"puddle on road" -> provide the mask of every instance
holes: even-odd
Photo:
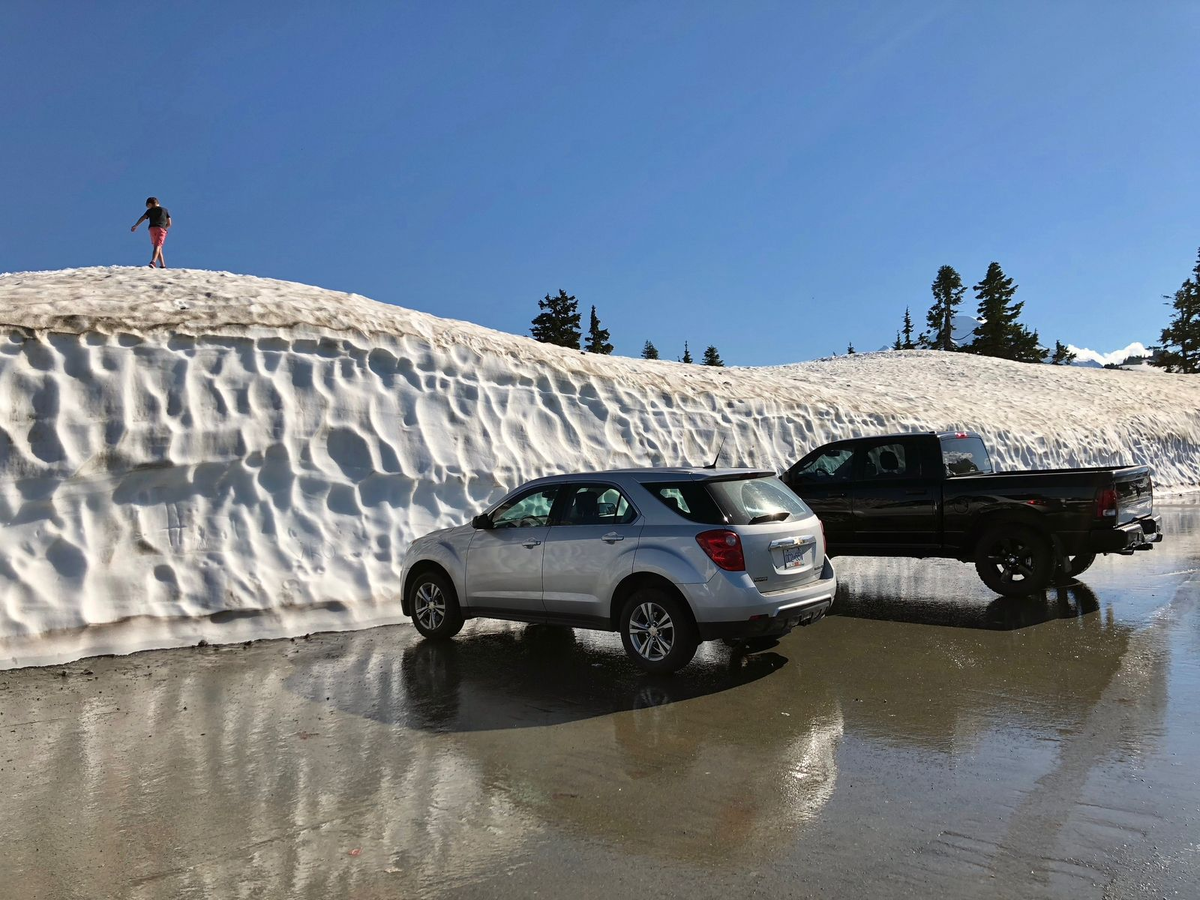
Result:
[[[1081,581],[1033,598],[1002,600],[988,594],[968,566],[950,562],[842,560],[836,615],[788,637],[773,651],[742,658],[709,644],[677,678],[647,679],[628,666],[615,635],[472,622],[449,647],[424,643],[407,626],[237,647],[163,651],[0,675],[0,835],[10,890],[23,897],[135,896],[526,896],[538,889],[583,896],[625,895],[646,878],[691,896],[723,896],[752,887],[765,895],[818,894],[1094,897],[1180,889],[1198,876],[1193,834],[1200,823],[1196,770],[1200,653],[1196,570],[1200,568],[1200,506],[1165,508],[1168,542],[1149,554],[1099,560]]]

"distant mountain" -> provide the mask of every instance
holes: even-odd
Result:
[[[1141,342],[1133,342],[1123,348],[1106,353],[1099,352],[1086,348],[1081,348],[1068,344],[1068,349],[1077,355],[1072,365],[1078,366],[1100,368],[1106,365],[1120,365],[1131,357],[1148,357],[1153,354]]]
[[[951,322],[952,328],[952,338],[956,346],[960,347],[973,342],[975,330],[982,321],[966,314],[960,314],[953,317]]]

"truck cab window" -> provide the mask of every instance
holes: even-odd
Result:
[[[849,480],[851,476],[853,450],[847,447],[827,449],[813,458],[804,462],[790,474],[793,479],[812,484],[830,483]]]
[[[861,448],[864,457],[862,475],[864,479],[881,480],[916,477],[919,473],[915,453],[911,452],[904,442],[887,442]]]

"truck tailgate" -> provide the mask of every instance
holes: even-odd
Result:
[[[1150,468],[1143,466],[1120,468],[1114,471],[1114,485],[1117,495],[1117,525],[1125,524],[1137,519],[1152,515],[1153,511],[1152,486]]]

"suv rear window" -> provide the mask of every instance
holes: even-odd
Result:
[[[776,477],[768,476],[734,480],[709,482],[705,485],[712,491],[719,505],[728,515],[728,523],[738,525],[755,524],[767,521],[786,521],[807,518],[811,513],[802,501]]]
[[[690,481],[642,484],[644,488],[662,503],[688,520],[702,524],[726,524],[727,520],[725,515],[709,493],[704,484]]]

